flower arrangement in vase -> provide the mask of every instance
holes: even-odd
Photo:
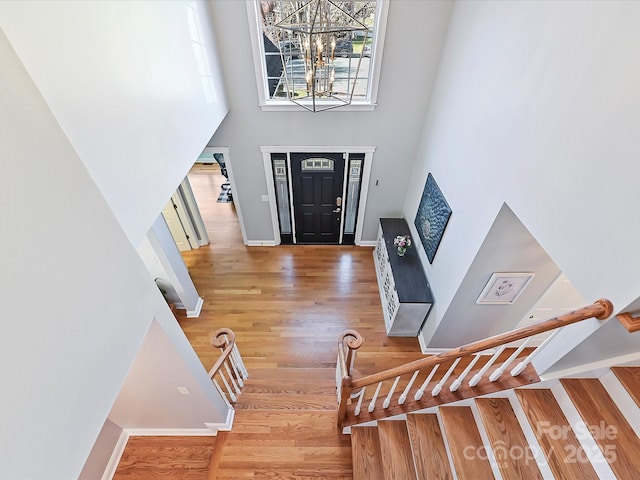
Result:
[[[411,247],[412,244],[411,239],[408,235],[400,235],[395,237],[394,244],[397,248],[397,254],[401,257],[405,255],[407,248]]]

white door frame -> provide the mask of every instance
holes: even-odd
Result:
[[[172,197],[173,202],[175,203],[177,212],[181,219],[186,232],[190,237],[193,248],[197,248],[209,244],[209,238],[198,206],[189,181],[186,176]]]
[[[281,243],[280,231],[277,208],[276,197],[271,158],[271,153],[277,153],[286,154],[288,161],[292,152],[317,153],[341,153],[345,154],[358,153],[365,153],[364,166],[361,181],[361,188],[356,225],[356,229],[354,241],[355,245],[360,245],[362,236],[362,228],[364,220],[373,155],[375,151],[375,147],[371,146],[261,146],[260,149],[262,153],[268,193],[273,232],[276,246]],[[291,186],[290,169],[289,169],[289,183]],[[295,222],[292,211],[292,226]],[[348,172],[348,165],[345,165],[345,172]],[[292,189],[290,188],[290,195],[292,195]]]

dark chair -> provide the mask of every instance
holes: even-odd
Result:
[[[221,174],[225,177],[227,181],[222,184],[221,188],[226,191],[229,201],[232,197],[231,189],[228,174],[225,163],[223,154],[218,153],[214,153],[213,156],[220,168]]]

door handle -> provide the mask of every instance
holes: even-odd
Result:
[[[333,209],[333,213],[339,213],[341,212],[341,208],[339,207],[337,208],[334,210]]]

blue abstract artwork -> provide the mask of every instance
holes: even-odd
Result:
[[[451,215],[452,211],[442,193],[431,173],[429,172],[414,222],[414,223],[430,263],[432,263]]]

